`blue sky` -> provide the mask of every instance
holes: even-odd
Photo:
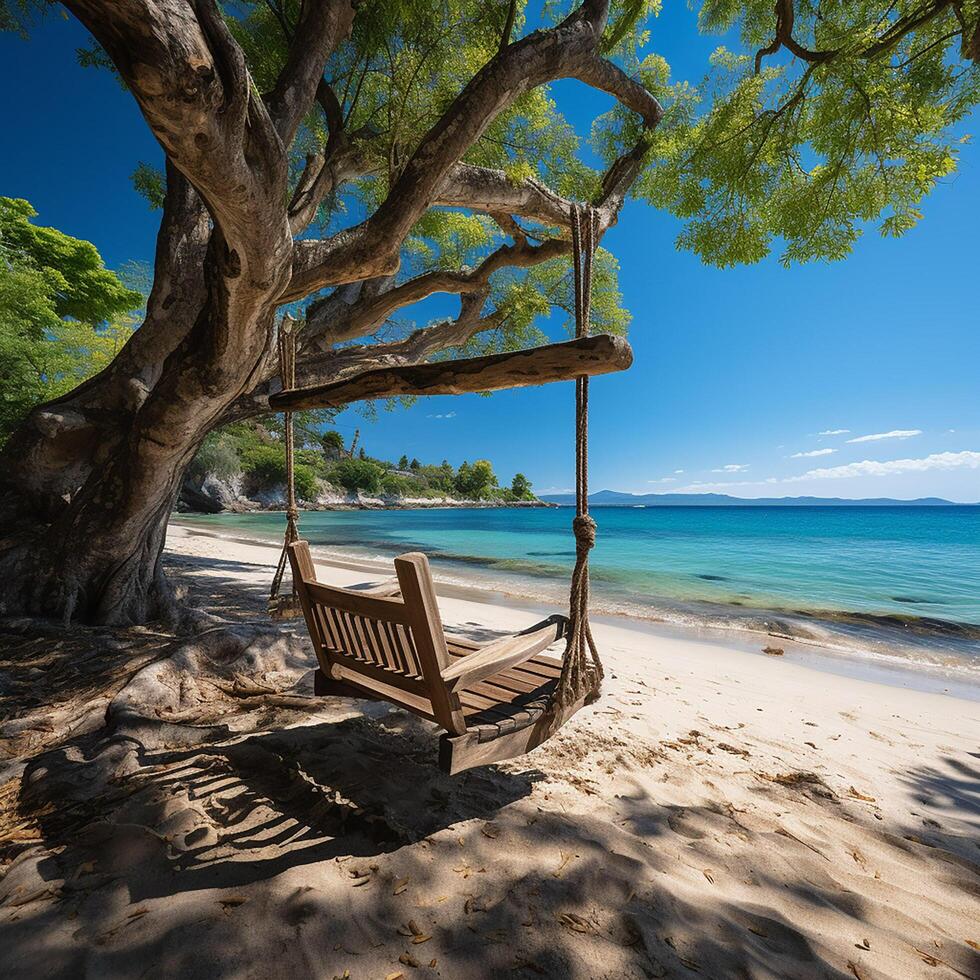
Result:
[[[871,229],[846,262],[782,269],[774,259],[750,267],[719,271],[674,248],[676,221],[634,201],[603,241],[620,259],[622,292],[634,318],[630,335],[636,359],[631,371],[592,382],[591,486],[640,492],[712,490],[743,496],[938,496],[980,502],[980,316],[976,303],[976,217],[980,203],[980,147],[966,145],[958,172],[925,201],[925,221],[901,240],[883,240]],[[88,40],[76,22],[54,15],[26,42],[0,35],[0,77],[5,95],[5,141],[0,156],[0,194],[30,199],[43,222],[96,243],[110,267],[131,259],[152,260],[158,218],[133,191],[128,177],[139,160],[158,161],[161,154],[130,98],[107,73],[78,68],[73,51]],[[431,398],[371,422],[349,410],[338,420],[346,436],[359,426],[363,443],[373,455],[395,457],[403,452],[427,461],[490,458],[504,479],[521,469],[541,492],[572,487],[573,391],[570,383],[495,395]],[[697,37],[691,11],[675,1],[656,25],[655,42],[680,76],[698,80],[715,39]],[[603,97],[567,83],[557,92],[580,129],[607,106]]]

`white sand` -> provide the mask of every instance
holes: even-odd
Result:
[[[287,808],[268,768],[231,752],[181,781],[161,832],[171,848],[189,826],[218,857],[160,879],[138,874],[80,915],[116,924],[101,944],[89,941],[82,960],[59,948],[60,962],[95,976],[333,977],[439,976],[710,977],[980,977],[980,712],[975,702],[814,670],[795,655],[764,657],[723,641],[660,635],[624,620],[594,628],[608,675],[603,696],[544,746],[522,760],[451,779],[431,770],[434,730],[404,713],[348,700],[289,715],[280,737],[268,715],[249,719],[250,741],[286,760],[322,793],[332,787],[400,836],[401,843],[373,847]],[[278,550],[172,525],[167,548],[184,561],[197,588],[232,579],[256,599],[267,586]],[[538,611],[446,595],[440,602],[445,623],[480,637],[517,630],[539,619]],[[20,927],[0,921],[21,976],[34,976],[19,958],[45,918],[21,908]],[[387,576],[317,563],[320,580],[345,586]],[[162,861],[156,842],[137,839],[126,852],[132,862]],[[228,762],[249,791],[247,813],[232,779]],[[29,888],[9,874],[5,886]],[[135,961],[158,964],[144,974]]]

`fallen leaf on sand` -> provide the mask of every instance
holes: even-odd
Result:
[[[875,797],[859,792],[853,785],[849,789],[849,794],[855,798],[867,802],[876,802]]]
[[[407,966],[418,968],[420,964],[416,959],[406,952],[399,956],[399,962]]]
[[[571,853],[567,853],[559,851],[561,862],[558,868],[552,872],[552,876],[556,878],[560,878],[564,869],[573,858],[575,855]]]
[[[592,927],[588,921],[582,917],[574,913],[563,913],[559,915],[559,922],[567,928],[578,933],[587,933],[592,931]]]
[[[487,823],[481,827],[481,833],[486,837],[490,839],[496,839],[499,835],[499,828],[495,825],[491,823]]]
[[[855,965],[852,961],[848,961],[847,968],[853,975],[858,980],[866,980],[865,975],[860,972],[856,964]]]
[[[773,656],[784,656],[784,649],[772,646],[767,646],[763,648],[763,652],[768,655]]]
[[[243,896],[231,895],[219,900],[219,903],[226,908],[236,907],[245,903],[249,900]]]
[[[869,941],[866,937],[861,943],[856,943],[854,947],[865,950],[870,950],[870,945]]]
[[[401,971],[386,974],[385,980],[400,980],[404,977],[404,973]]]
[[[714,879],[709,869],[705,869],[703,872],[704,877],[710,882],[708,883],[714,883]]]
[[[420,934],[422,935],[417,935],[412,938],[412,943],[418,945],[427,942],[433,937],[429,934]]]
[[[933,955],[922,950],[917,947],[913,947],[927,965],[936,966],[943,962]]]
[[[404,892],[407,888],[409,882],[409,878],[402,878],[396,880],[394,884],[393,895],[396,896]]]

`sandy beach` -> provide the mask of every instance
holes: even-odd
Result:
[[[386,704],[312,697],[313,652],[297,620],[248,649],[210,645],[209,632],[176,644],[133,633],[144,658],[76,697],[5,722],[4,775],[5,807],[17,810],[23,842],[0,881],[0,958],[4,976],[183,977],[810,977],[980,977],[980,708],[965,697],[821,669],[796,647],[770,657],[740,640],[654,632],[627,619],[594,625],[607,673],[603,695],[544,746],[523,759],[449,778],[435,769],[436,729]],[[200,597],[237,623],[244,644],[259,621],[278,549],[171,525],[166,562],[190,601]],[[480,640],[528,626],[540,617],[534,608],[439,591],[445,626]],[[319,579],[339,586],[381,580],[384,570],[318,563]],[[53,745],[51,732],[72,733]]]

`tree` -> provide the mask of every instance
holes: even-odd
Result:
[[[448,461],[444,459],[438,468],[435,478],[435,483],[439,488],[448,493],[453,491],[455,484],[455,472],[452,466]]]
[[[335,430],[326,430],[321,435],[321,446],[324,454],[327,459],[338,459],[344,454],[345,446],[342,435]]]
[[[476,460],[472,465],[465,461],[460,467],[456,479],[456,490],[465,497],[476,500],[484,499],[490,495],[490,491],[499,485],[490,460]]]
[[[349,491],[362,491],[368,493],[377,493],[381,488],[384,471],[378,464],[362,459],[348,459],[342,461],[335,466],[331,473],[331,480],[339,484]]]
[[[57,401],[35,408],[8,441],[0,465],[0,572],[7,583],[4,609],[105,622],[132,622],[175,611],[159,562],[167,519],[188,462],[216,426],[264,413],[277,386],[275,314],[285,304],[306,304],[299,337],[298,383],[345,380],[369,368],[443,359],[457,351],[507,351],[539,341],[538,316],[572,308],[567,264],[573,199],[596,205],[600,236],[615,222],[630,192],[685,219],[681,244],[720,264],[758,259],[778,238],[786,261],[843,255],[868,221],[880,219],[887,234],[900,234],[917,220],[920,200],[955,163],[955,127],[976,101],[977,4],[950,0],[818,4],[706,2],[701,8],[701,28],[739,35],[741,51],[718,50],[703,88],[672,82],[664,59],[644,51],[655,3],[585,0],[579,5],[546,4],[543,28],[524,34],[524,5],[456,0],[435,4],[247,1],[219,8],[216,0],[65,0],[100,46],[88,59],[110,64],[133,97],[167,157],[163,174],[142,167],[136,180],[162,207],[153,286],[142,325],[103,371]],[[595,121],[587,153],[547,87],[568,78],[611,95],[615,107]],[[625,330],[612,255],[600,250],[596,264],[595,322],[600,329]],[[459,296],[459,315],[414,329],[397,312],[437,292]],[[2,21],[20,28],[31,4],[4,4]],[[574,376],[571,359],[553,376]]]
[[[517,500],[533,499],[532,488],[531,483],[523,473],[517,472],[513,478],[511,486],[511,492]]]
[[[405,470],[409,468],[409,463],[407,455],[403,454],[399,459],[398,466],[397,468],[401,470]]]
[[[122,284],[118,276],[105,268],[95,246],[52,229],[32,224],[37,214],[27,201],[0,197],[0,424],[0,445],[37,403],[61,395],[108,364],[131,332],[135,322],[123,315],[143,305],[143,296]]]
[[[420,461],[416,458],[413,457],[408,467],[413,471],[418,471],[421,466]]]

